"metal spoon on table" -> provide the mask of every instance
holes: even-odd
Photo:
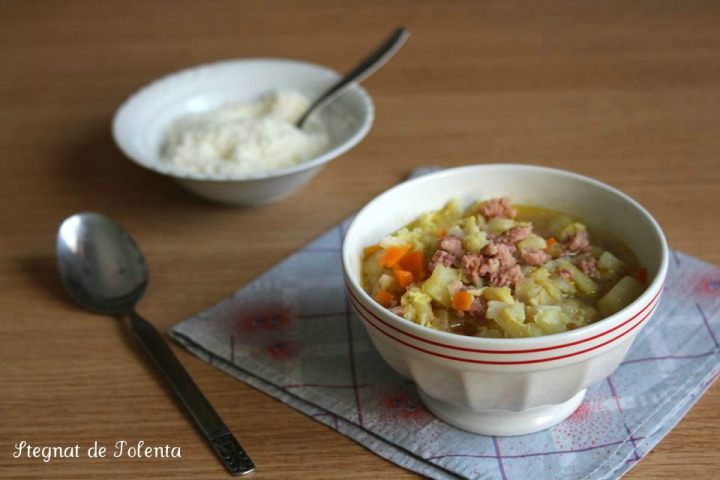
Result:
[[[298,128],[302,128],[304,124],[311,114],[327,105],[345,93],[355,83],[359,83],[368,77],[386,63],[397,52],[407,39],[410,34],[407,29],[400,27],[381,45],[317,99],[308,109],[295,124]]]
[[[180,398],[230,473],[237,476],[252,472],[255,467],[251,460],[191,378],[156,328],[136,313],[135,308],[143,296],[148,285],[149,273],[143,254],[130,236],[118,225],[108,218],[96,213],[80,213],[65,219],[58,232],[56,249],[59,268],[64,285],[75,301],[85,308],[107,315],[126,315],[130,317],[133,331]]]

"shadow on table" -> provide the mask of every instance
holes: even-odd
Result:
[[[104,123],[89,131],[60,155],[60,172],[76,197],[75,202],[80,201],[93,209],[109,213],[141,210],[149,215],[160,213],[164,214],[200,212],[220,208],[233,208],[205,201],[184,190],[170,178],[143,168],[126,157],[116,146],[112,137],[110,123]]]
[[[19,259],[20,267],[27,275],[30,280],[41,290],[55,297],[56,300],[65,304],[65,306],[77,306],[69,295],[65,290],[59,273],[56,258],[52,255],[43,255],[39,254]]]

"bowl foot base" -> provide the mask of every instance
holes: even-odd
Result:
[[[489,410],[481,412],[477,412],[429,397],[422,390],[418,389],[420,395],[426,407],[439,418],[452,426],[474,433],[487,435],[506,436],[523,435],[537,432],[552,427],[569,417],[581,404],[585,396],[586,390],[583,390],[566,402],[561,404],[538,407],[519,412],[503,410]]]

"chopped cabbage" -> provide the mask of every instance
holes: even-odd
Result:
[[[487,226],[487,221],[484,216],[480,215],[479,215],[474,218],[476,218],[477,226],[479,229],[487,231],[488,227]]]
[[[426,213],[422,215],[408,226],[408,228],[420,228],[427,229],[431,227],[435,233],[440,228],[448,228],[452,227],[454,223],[461,218],[461,211],[459,202],[457,200],[453,200],[445,205],[442,209],[432,212]]]
[[[533,316],[534,323],[546,334],[559,333],[567,330],[567,325],[571,319],[567,314],[563,313],[559,306],[545,306],[543,307],[535,307],[538,309]]]
[[[483,232],[472,233],[467,235],[463,240],[463,247],[466,252],[471,253],[479,253],[484,246],[488,244],[487,236],[487,232],[481,231]]]
[[[546,305],[553,304],[561,296],[561,292],[554,282],[549,280],[546,274],[541,274],[537,277],[532,276],[527,277],[516,284],[515,291],[515,295],[517,299],[531,306]]]
[[[486,299],[490,301],[499,301],[505,303],[511,304],[515,303],[511,290],[507,287],[486,287],[481,290],[482,296]]]
[[[515,338],[539,336],[543,334],[542,330],[537,326],[532,323],[525,323],[525,311],[524,306],[520,303],[509,304],[497,301],[490,301],[488,304],[488,310],[486,316],[490,319],[494,320],[504,331],[507,337]]]
[[[366,285],[373,286],[370,293],[374,296],[377,292],[378,283],[380,278],[386,270],[379,264],[379,260],[384,252],[382,249],[365,258],[362,263],[362,271],[364,272]]]
[[[452,300],[449,287],[452,282],[460,279],[460,272],[455,269],[441,265],[435,267],[431,276],[422,286],[423,291],[440,304],[446,307],[451,307]]]
[[[578,222],[574,222],[566,226],[559,231],[558,236],[560,241],[563,241],[575,234],[586,230],[586,228],[584,224]]]
[[[522,250],[543,250],[547,248],[547,243],[545,239],[538,235],[534,234],[530,234],[524,239],[518,242],[518,247]]]
[[[498,217],[495,217],[487,222],[487,230],[491,233],[496,234],[500,234],[505,232],[516,226],[516,222],[511,219],[502,218]]]
[[[431,323],[432,323],[432,328],[442,331],[448,331],[451,322],[450,319],[450,313],[448,310],[441,308],[436,308],[438,309],[433,309],[434,319]]]
[[[525,303],[529,303],[530,298],[536,295],[538,291],[536,283],[532,277],[527,277],[517,282],[515,289],[515,295],[518,301]]]
[[[431,328],[435,328],[433,311],[431,305],[433,299],[419,288],[414,287],[409,289],[401,298],[401,305],[403,309],[403,317],[420,325]]]
[[[554,276],[552,280],[554,284],[563,294],[567,295],[571,295],[576,294],[577,290],[575,286],[572,282],[565,278],[560,276]]]
[[[549,279],[550,275],[549,271],[545,268],[541,267],[532,272],[532,278],[539,282],[543,282]]]
[[[465,237],[465,233],[461,227],[457,225],[454,226],[447,230],[447,234],[449,235],[453,235],[462,239]]]
[[[548,279],[540,282],[540,284],[550,297],[555,300],[559,299],[562,295],[562,291],[558,287],[553,280]]]
[[[381,288],[388,291],[393,291],[397,290],[397,284],[395,278],[391,275],[384,273],[379,278],[378,282]]]
[[[381,240],[380,245],[382,248],[386,249],[393,246],[413,245],[421,235],[421,231],[418,229],[410,230],[404,227],[393,234],[385,237]]]
[[[484,217],[468,216],[470,217],[465,218],[463,229],[468,235],[481,232],[481,228],[478,224],[478,218],[483,218],[483,227],[484,225]]]
[[[573,323],[577,326],[582,326],[590,323],[596,320],[598,316],[597,310],[593,307],[576,298],[565,298],[561,304],[562,311],[570,317]]]
[[[560,264],[560,268],[566,269],[571,272],[576,286],[579,291],[585,294],[592,295],[598,290],[599,286],[588,276],[574,265],[568,261],[565,261]]]

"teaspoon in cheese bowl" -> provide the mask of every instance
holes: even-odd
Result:
[[[67,218],[62,224],[58,232],[56,247],[57,260],[63,283],[74,300],[83,307],[102,314],[130,317],[132,330],[179,397],[230,473],[237,476],[252,472],[255,467],[252,461],[197,386],[169,347],[156,327],[137,314],[135,308],[145,293],[149,280],[149,271],[143,254],[131,237],[117,224],[105,216],[95,213],[79,213]]]
[[[321,109],[346,92],[355,83],[359,83],[371,75],[386,63],[402,46],[410,35],[410,33],[406,28],[400,27],[381,45],[349,72],[333,85],[315,101],[311,105],[296,123],[297,128],[302,128],[306,120],[316,111]]]

